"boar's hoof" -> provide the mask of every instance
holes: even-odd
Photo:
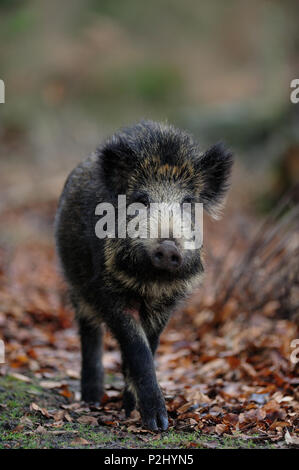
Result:
[[[168,417],[163,397],[160,398],[154,405],[150,407],[146,407],[140,406],[140,412],[142,419],[143,426],[147,429],[152,431],[156,431],[160,428],[162,430],[166,430],[168,427]]]
[[[104,389],[95,387],[91,388],[87,387],[82,389],[81,397],[82,401],[83,401],[89,404],[93,404],[95,406],[99,405],[101,401],[103,394],[103,390]]]
[[[166,410],[162,410],[164,411],[158,411],[154,416],[147,418],[143,417],[143,426],[147,429],[153,431],[158,431],[159,427],[162,431],[167,430],[168,426],[168,418]]]

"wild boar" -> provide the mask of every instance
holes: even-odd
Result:
[[[141,414],[143,425],[150,430],[167,429],[168,419],[164,399],[156,378],[154,359],[160,336],[171,314],[179,302],[185,299],[200,282],[204,272],[201,247],[190,248],[183,237],[176,237],[172,226],[167,237],[161,237],[160,231],[154,236],[129,236],[118,226],[113,235],[108,230],[106,237],[98,237],[96,227],[99,220],[99,204],[107,204],[113,207],[115,219],[127,223],[133,216],[121,214],[118,203],[121,196],[126,198],[125,209],[131,204],[142,204],[143,221],[151,222],[150,206],[162,203],[167,207],[200,204],[213,216],[223,203],[233,162],[232,154],[219,143],[203,153],[191,135],[172,126],[150,121],[143,121],[114,135],[72,171],[66,182],[60,199],[55,223],[57,250],[79,324],[82,352],[82,370],[81,381],[82,399],[87,402],[99,402],[103,393],[102,340],[102,323],[106,324],[118,342],[121,350],[125,385],[123,403],[127,416],[137,406]],[[156,214],[153,226],[162,228],[165,221],[162,216]],[[189,214],[194,225],[194,211],[191,207]],[[131,313],[132,307],[138,310],[138,318]]]

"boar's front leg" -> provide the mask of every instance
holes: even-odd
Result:
[[[140,317],[142,326],[146,334],[153,356],[154,356],[156,351],[159,344],[159,340],[160,336],[166,325],[169,319],[171,312],[170,306],[142,304],[140,311]]]
[[[119,343],[130,389],[137,401],[137,405],[141,415],[144,426],[151,430],[157,430],[159,427],[164,430],[168,428],[168,418],[164,398],[157,382],[152,352],[143,329],[131,315],[124,312],[124,309],[115,307],[105,319],[109,327]]]
[[[142,304],[140,311],[140,315],[141,325],[145,333],[153,356],[154,356],[159,343],[159,338],[169,319],[171,310],[168,306],[154,305]],[[125,363],[123,366],[123,371],[126,383],[123,396],[123,404],[127,418],[135,408],[136,404],[136,400],[131,386],[129,373]]]

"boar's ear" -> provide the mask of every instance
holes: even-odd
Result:
[[[200,177],[200,197],[205,209],[215,218],[218,218],[220,212],[224,202],[225,196],[229,186],[229,179],[233,162],[233,157],[231,152],[226,149],[222,143],[218,143],[205,152],[200,158],[197,163],[198,176]]]
[[[113,191],[116,194],[125,194],[126,192],[128,180],[134,170],[136,159],[132,150],[122,139],[113,138],[105,144],[100,150],[102,166],[105,182],[108,189]]]

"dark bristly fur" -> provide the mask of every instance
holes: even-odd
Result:
[[[100,239],[96,237],[95,226],[98,218],[95,214],[95,207],[101,202],[111,202],[116,207],[118,194],[126,194],[128,203],[136,201],[161,202],[184,201],[186,197],[195,202],[202,202],[208,211],[214,215],[223,200],[232,164],[232,156],[221,144],[217,144],[205,153],[201,152],[198,145],[189,134],[167,125],[146,121],[117,133],[88,158],[75,168],[68,178],[61,196],[56,218],[56,238],[58,252],[79,323],[82,349],[82,399],[88,402],[100,401],[103,390],[103,372],[101,362],[101,323],[105,322],[116,338],[121,348],[125,381],[124,404],[127,415],[138,405],[144,426],[150,429],[167,428],[168,422],[164,399],[157,382],[153,358],[159,342],[159,337],[178,301],[184,299],[200,281],[203,273],[201,250],[185,250],[178,242],[181,264],[177,270],[157,269],[152,262],[152,251],[162,240],[125,239],[111,238]],[[129,309],[138,308],[139,316],[137,321]]]

